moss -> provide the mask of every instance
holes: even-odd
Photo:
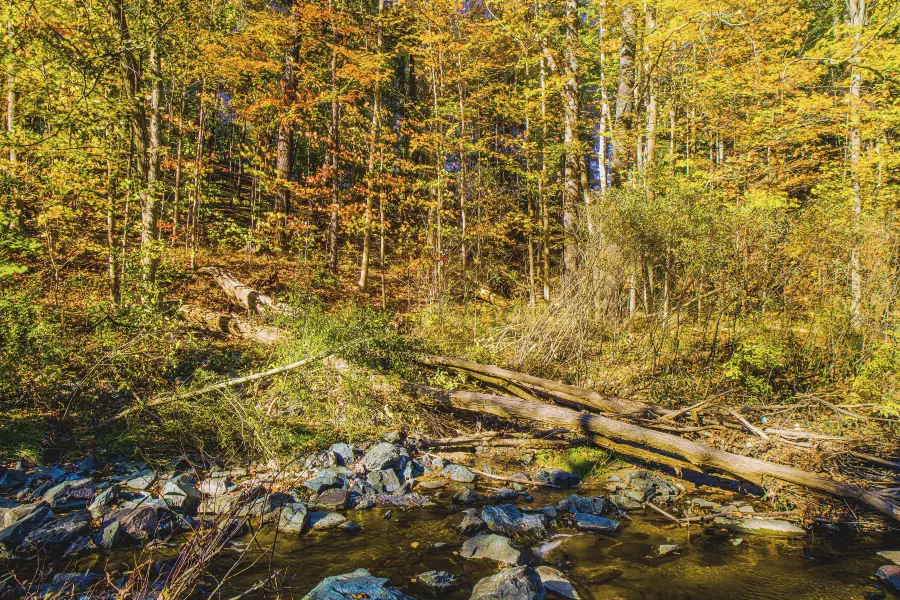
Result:
[[[536,464],[541,468],[559,468],[574,473],[584,480],[598,474],[611,462],[613,455],[607,451],[599,448],[586,446],[567,449],[563,451],[550,450],[539,452],[536,457]]]

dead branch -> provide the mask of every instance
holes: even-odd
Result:
[[[239,281],[218,267],[205,267],[199,271],[213,277],[229,298],[234,302],[244,307],[251,313],[268,314],[294,315],[293,309],[285,304],[274,301],[270,296],[263,294]]]
[[[190,324],[197,328],[207,331],[229,335],[268,345],[274,344],[286,339],[287,335],[280,328],[256,324],[236,316],[224,314],[189,305],[181,305],[178,310],[179,314]]]

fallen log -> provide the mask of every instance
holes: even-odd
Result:
[[[232,301],[244,307],[250,312],[256,314],[268,314],[291,315],[295,312],[286,304],[276,302],[273,298],[254,289],[242,283],[218,267],[204,267],[199,272],[211,275]]]
[[[100,423],[97,427],[102,427],[125,417],[144,408],[149,408],[176,401],[190,398],[214,391],[258,380],[292,370],[329,357],[333,353],[329,351],[318,355],[265,371],[241,377],[231,379],[177,395],[158,398],[143,404],[138,404],[122,411]]]
[[[491,365],[485,365],[464,360],[432,355],[417,356],[417,361],[426,366],[443,366],[475,374],[501,379],[510,383],[537,388],[568,401],[606,412],[621,414],[666,414],[672,412],[652,404],[599,393],[559,382],[537,377]]]
[[[451,407],[469,411],[490,414],[500,417],[533,420],[586,433],[591,433],[617,440],[640,444],[654,449],[677,454],[698,468],[711,468],[728,473],[760,486],[769,477],[860,503],[900,521],[900,505],[889,501],[873,492],[851,485],[839,482],[796,468],[723,451],[672,435],[597,415],[577,412],[566,408],[514,398],[464,391],[449,391],[404,382],[403,387],[408,393],[431,398]]]
[[[197,328],[215,333],[226,334],[264,344],[271,345],[283,340],[287,337],[283,331],[275,327],[259,325],[233,315],[223,314],[190,305],[181,305],[178,310],[179,314],[190,324]]]

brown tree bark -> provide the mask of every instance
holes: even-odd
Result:
[[[358,284],[361,290],[367,287],[370,258],[371,232],[376,180],[375,171],[377,149],[380,142],[381,124],[381,83],[380,74],[377,74],[373,92],[372,115],[370,134],[370,144],[367,163],[366,182],[366,206],[364,216],[363,247],[361,258],[360,278]],[[382,26],[381,22],[384,10],[384,0],[379,0],[376,30],[376,53],[380,61],[383,39]]]
[[[615,102],[615,112],[613,126],[613,140],[612,157],[613,184],[617,186],[621,184],[624,178],[624,174],[628,167],[628,157],[627,144],[632,124],[634,84],[635,26],[634,19],[634,10],[630,5],[624,5],[622,12],[622,39],[619,58],[619,78]]]
[[[202,330],[235,336],[259,343],[269,345],[277,343],[287,337],[283,331],[275,327],[259,325],[232,315],[222,314],[195,306],[183,305],[179,309],[179,313],[188,323]]]
[[[277,191],[274,204],[276,244],[279,249],[284,250],[287,244],[287,216],[290,209],[291,190],[290,185],[293,161],[294,131],[294,124],[291,114],[291,108],[296,95],[296,76],[293,70],[299,56],[299,50],[294,40],[290,39],[284,55],[281,80],[283,108],[285,113],[279,122],[276,146],[276,176],[278,180]],[[295,33],[292,25],[291,36]],[[292,15],[291,20],[293,26],[294,19]]]

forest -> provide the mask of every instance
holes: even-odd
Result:
[[[685,597],[879,598],[900,593],[900,128],[900,2],[881,0],[9,0],[2,12],[0,171],[0,597],[245,598],[665,598],[677,583]],[[736,561],[765,562],[771,574],[745,575]]]

